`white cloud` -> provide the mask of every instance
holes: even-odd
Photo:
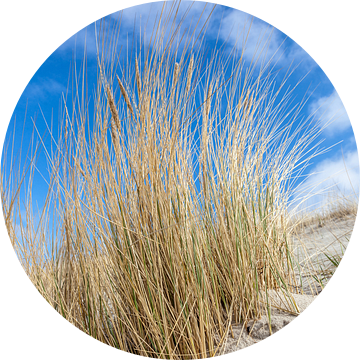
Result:
[[[220,36],[222,39],[227,41],[229,45],[235,46],[241,52],[245,44],[244,57],[248,60],[259,58],[261,60],[269,61],[271,59],[272,61],[280,59],[281,50],[279,50],[282,42],[281,35],[279,31],[268,24],[256,18],[252,19],[252,16],[244,12],[233,10],[226,15],[221,21]]]
[[[290,62],[291,60],[295,60],[296,61],[295,65],[300,64],[301,64],[301,67],[304,72],[308,72],[318,67],[317,63],[314,60],[303,48],[296,43],[294,42],[290,48],[286,56],[287,61]]]
[[[291,65],[298,66],[300,63],[303,70],[310,70],[315,64],[314,60],[296,43],[275,27],[262,20],[244,12],[238,10],[234,10],[226,14],[221,23],[220,35],[221,39],[227,41],[229,45],[236,46],[238,51],[242,51],[245,38],[246,40],[244,58],[249,61],[259,58],[258,65],[270,63],[271,64],[275,63],[281,66],[287,67]]]
[[[53,79],[40,78],[35,82],[30,82],[24,92],[24,96],[28,99],[37,99],[35,100],[43,99],[49,95],[59,95],[66,92],[66,86],[60,83]]]
[[[57,50],[58,52],[63,53],[76,50],[76,56],[80,59],[82,59],[85,46],[86,46],[86,50],[87,56],[96,56],[97,53],[95,37],[95,28],[94,24],[89,24],[88,26],[82,29],[76,33],[64,42]]]
[[[329,196],[338,195],[339,197],[344,196],[352,196],[355,194],[359,194],[360,177],[358,152],[355,150],[333,158],[326,159],[318,163],[312,170],[309,176],[296,191],[295,202],[297,205],[301,200],[305,200],[303,206],[312,209],[323,206],[329,199]]]
[[[321,126],[325,126],[325,130],[329,135],[333,135],[351,128],[350,120],[342,103],[340,98],[335,90],[328,96],[322,97],[311,103],[309,109],[311,113],[315,113],[315,117],[320,121]]]

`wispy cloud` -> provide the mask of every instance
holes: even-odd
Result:
[[[360,180],[359,159],[357,150],[353,150],[322,161],[317,164],[312,170],[308,178],[298,187],[295,203],[298,203],[302,200],[306,200],[303,205],[311,209],[323,206],[328,200],[329,194],[337,193],[340,196],[347,196],[357,194],[359,193],[360,186]]]
[[[340,98],[335,90],[329,95],[321,97],[310,104],[309,109],[310,113],[315,113],[315,115],[320,121],[321,125],[325,127],[324,131],[330,136],[337,135],[341,132],[348,130],[351,126],[350,120],[342,103]]]
[[[60,95],[66,92],[66,86],[63,84],[53,79],[49,78],[37,78],[37,81],[31,81],[26,88],[23,95],[28,101],[34,100],[38,101],[43,100],[50,95]]]
[[[236,10],[226,11],[221,22],[221,26],[219,34],[222,40],[226,40],[230,46],[235,46],[240,51],[244,51],[244,57],[248,60],[259,57],[269,61],[278,51],[283,39],[280,32],[266,23],[257,18],[253,18],[247,13]]]
[[[221,22],[221,26],[219,34],[222,40],[227,41],[230,46],[235,46],[239,52],[244,51],[243,55],[246,60],[250,61],[254,59],[258,59],[257,65],[266,64],[269,62],[276,63],[283,67],[289,67],[295,59],[294,65],[298,66],[300,64],[304,69],[309,70],[316,65],[312,58],[297,44],[276,28],[260,19],[238,10],[228,9],[225,13]]]
[[[67,40],[57,49],[57,54],[66,54],[70,51],[76,51],[76,56],[82,57],[86,45],[86,52],[87,56],[96,56],[97,52],[96,45],[95,28],[95,24],[91,24],[83,29],[82,29]]]

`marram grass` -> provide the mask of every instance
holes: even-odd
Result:
[[[294,174],[306,161],[309,148],[319,133],[309,122],[298,123],[297,114],[303,104],[291,108],[291,91],[285,91],[286,77],[280,82],[272,72],[271,63],[247,64],[242,56],[217,50],[207,57],[201,35],[194,46],[189,37],[175,43],[178,28],[173,26],[170,34],[164,32],[165,26],[154,29],[148,48],[132,49],[134,56],[125,59],[123,68],[115,59],[117,33],[104,30],[98,42],[98,81],[93,102],[92,118],[81,83],[86,77],[85,70],[74,92],[72,105],[64,104],[63,126],[51,149],[43,145],[42,138],[34,136],[24,168],[7,172],[8,164],[14,160],[14,151],[5,152],[1,180],[2,198],[6,224],[12,243],[27,274],[44,298],[67,320],[90,336],[118,349],[149,357],[192,359],[215,355],[219,347],[214,338],[225,339],[233,324],[250,320],[267,313],[270,318],[271,303],[266,294],[268,289],[275,289],[290,295],[298,285],[295,275],[290,234],[292,227],[287,211]],[[41,150],[48,159],[48,195],[41,210],[33,208],[32,189],[36,158]],[[298,312],[296,304],[291,302],[292,312]],[[170,19],[163,14],[163,23]]]

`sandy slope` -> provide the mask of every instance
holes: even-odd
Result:
[[[296,245],[296,254],[303,270],[309,269],[305,273],[319,270],[318,263],[326,264],[326,258],[323,254],[324,250],[329,255],[341,254],[346,248],[347,244],[350,239],[355,222],[355,216],[321,222],[315,222],[303,228],[295,235],[293,239]],[[272,298],[273,307],[271,311],[271,324],[272,334],[278,331],[288,324],[307,308],[316,297],[316,293],[321,292],[321,287],[315,282],[311,280],[312,276],[304,276],[303,280],[304,294],[292,294],[290,301],[283,295],[274,291],[269,292]],[[218,346],[216,355],[226,354],[252,345],[270,336],[269,322],[267,316],[263,316],[259,319],[243,324],[233,324],[229,330],[227,338],[221,341],[220,337],[216,339]],[[298,314],[295,313],[288,304],[293,298],[298,308]]]
[[[321,286],[317,283],[313,281],[312,274],[319,274],[324,272],[332,264],[326,256],[335,256],[337,259],[344,254],[352,233],[356,218],[353,216],[343,217],[343,218],[324,221],[317,221],[307,226],[294,235],[295,251],[295,255],[298,259],[299,264],[302,270],[303,289],[305,293],[315,295],[321,291]],[[324,284],[330,279],[324,279]]]
[[[227,339],[221,343],[221,339],[217,338],[218,348],[215,355],[220,355],[236,351],[257,343],[262,340],[270,336],[270,331],[269,322],[267,316],[262,316],[261,318],[255,321],[251,321],[246,324],[234,324],[229,331]],[[287,304],[290,299],[274,291],[270,291],[268,295],[271,297],[274,307],[271,312],[271,329],[272,333],[277,332],[288,324],[299,315],[295,314]],[[315,299],[315,296],[307,295],[292,294],[292,300],[295,300],[299,313],[305,310],[308,305]]]

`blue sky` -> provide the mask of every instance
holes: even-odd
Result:
[[[315,174],[302,185],[305,190],[321,191],[336,183],[345,192],[351,191],[351,184],[357,188],[359,172],[357,149],[349,118],[333,86],[321,69],[305,51],[284,34],[258,19],[254,17],[250,30],[244,55],[245,61],[249,62],[264,44],[266,39],[271,36],[265,60],[272,59],[279,71],[284,71],[292,64],[297,66],[290,83],[295,84],[303,76],[307,75],[294,92],[295,101],[300,101],[306,91],[315,91],[302,112],[304,116],[309,116],[315,112],[320,124],[327,125],[322,136],[324,140],[322,147],[328,147],[338,144],[325,154],[316,158],[308,169]],[[36,119],[40,132],[45,130],[43,115],[49,123],[52,116],[56,124],[62,94],[66,93],[68,86],[70,66],[75,58],[79,70],[84,52],[85,37],[88,61],[89,87],[90,92],[96,80],[96,67],[95,25],[91,24],[60,46],[43,64],[28,84],[17,105],[12,120],[16,117],[18,126],[22,126],[26,108],[26,130],[30,131],[32,124],[31,118]],[[230,52],[234,45],[239,53],[242,49],[242,37],[249,27],[252,18],[247,14],[227,7],[217,6],[214,11],[208,24],[204,41],[205,47],[211,51],[217,37],[220,44],[226,41],[226,51]],[[161,9],[162,3],[151,3],[123,10],[119,43],[126,49],[126,44],[132,40],[134,27],[136,40],[139,40],[140,30],[151,29]],[[192,29],[199,18],[205,4],[197,2],[192,7],[182,27],[184,29]],[[209,6],[204,10],[202,24],[213,8]],[[182,3],[179,16],[184,13],[190,3]],[[109,15],[108,20],[118,18],[119,13]],[[40,180],[36,185],[40,190],[43,186]],[[320,201],[320,197],[312,199],[315,202]],[[149,37],[142,38],[146,44]],[[351,183],[347,180],[351,177]],[[345,159],[346,171],[344,166]]]

